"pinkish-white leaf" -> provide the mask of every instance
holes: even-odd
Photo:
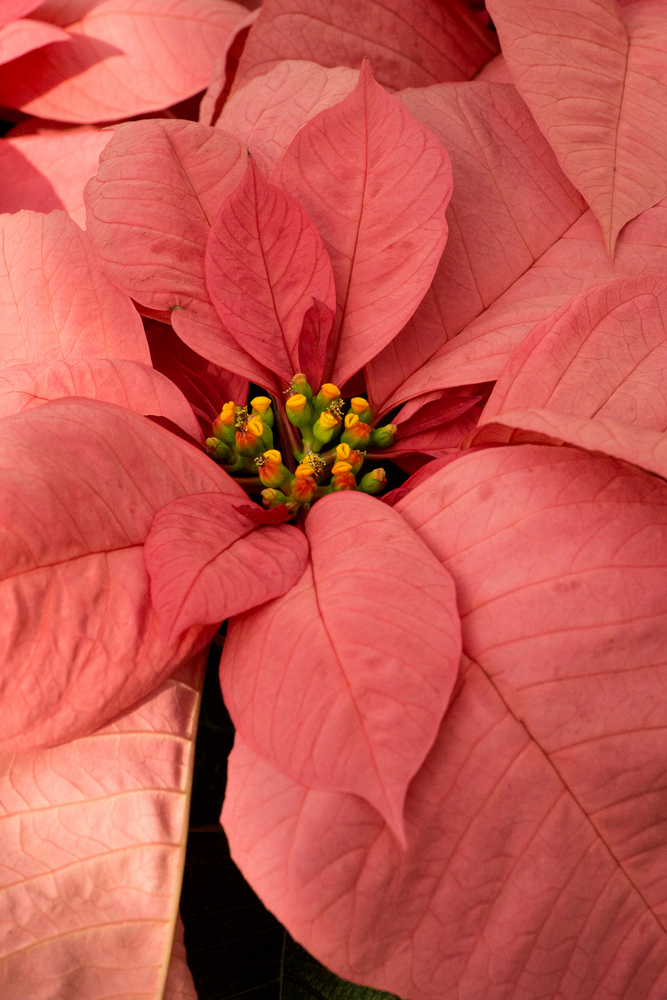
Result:
[[[493,33],[479,24],[464,3],[454,0],[435,4],[426,0],[367,0],[353,9],[343,0],[265,0],[258,19],[250,34],[243,53],[232,93],[256,76],[265,75],[284,60],[309,60],[325,67],[345,66],[360,69],[364,58],[370,58],[376,78],[383,85],[393,89],[425,86],[447,80],[470,79],[497,52],[497,40]]]
[[[563,174],[549,146],[535,124],[528,109],[513,87],[478,81],[460,84],[442,84],[419,90],[407,90],[398,95],[410,112],[439,138],[451,157],[454,187],[447,213],[449,237],[430,287],[404,328],[367,367],[368,387],[376,407],[392,406],[406,397],[395,393],[412,374],[519,279],[581,215],[586,205]],[[457,384],[482,380],[462,379]]]
[[[447,153],[435,137],[407,112],[401,102],[387,94],[374,80],[367,62],[353,92],[338,104],[321,112],[298,132],[272,175],[275,182],[281,185],[300,202],[316,226],[331,259],[336,284],[337,312],[335,384],[343,384],[397,334],[427,290],[448,236],[445,212],[452,191],[451,170]]]
[[[220,365],[269,388],[273,377],[240,347],[224,328],[208,296],[205,279],[205,248],[210,227],[221,205],[241,181],[246,168],[246,150],[233,137],[212,128],[191,122],[151,120],[120,125],[102,155],[98,175],[86,185],[87,230],[112,281],[143,305],[158,311],[171,310],[174,329],[192,350]]]
[[[488,8],[498,31],[505,59],[515,83],[556,154],[565,173],[585,197],[602,227],[605,245],[612,256],[619,231],[631,219],[667,196],[667,127],[663,111],[667,98],[667,9],[661,0],[574,0],[550,5],[522,0],[489,0]]]
[[[65,131],[57,130],[41,130],[37,135],[21,135],[0,140],[0,170],[3,180],[0,190],[0,212],[10,213],[25,209],[44,213],[63,208],[81,228],[85,228],[85,208],[83,200],[83,189],[86,183],[97,172],[100,155],[113,133],[85,127]]]
[[[294,60],[286,60],[279,63],[266,75],[254,78],[232,94],[224,106],[215,126],[231,133],[252,148],[260,150],[273,165],[277,163],[300,128],[321,111],[338,103],[352,91],[357,83],[359,72],[345,66],[326,68],[313,62]]]
[[[245,496],[239,486],[199,450],[133,412],[97,400],[61,399],[3,419],[0,446],[0,621],[0,744],[3,749],[25,749],[53,744],[91,732],[158,686],[177,664],[206,643],[212,629],[197,627],[170,643],[150,605],[150,580],[144,563],[143,546],[156,511],[172,500],[192,493],[217,491],[239,503]]]
[[[58,32],[68,39],[54,46],[34,51],[0,70],[0,103],[44,118],[82,123],[116,120],[167,107],[202,90],[209,84],[220,52],[228,43],[238,23],[248,15],[246,9],[231,0],[104,0],[86,12],[80,21],[68,25],[67,32]]]
[[[121,358],[150,364],[150,357],[141,321],[128,296],[113,285],[99,267],[82,231],[64,212],[54,212],[47,216],[22,210],[17,214],[0,216],[0,325],[2,332],[0,343],[0,363],[4,366],[39,361],[66,360],[72,362],[93,357]]]
[[[198,1000],[192,976],[188,968],[186,950],[184,944],[184,926],[178,913],[172,948],[162,1000]]]
[[[292,375],[299,370],[299,339],[305,315],[316,299],[333,311],[336,299],[331,265],[317,230],[300,204],[281,188],[265,180],[253,160],[240,184],[221,207],[211,227],[206,248],[206,277],[208,292],[226,330],[230,332],[241,348],[289,385]]]
[[[0,370],[0,418],[31,408],[61,397],[74,396],[101,400],[119,405],[144,415],[152,414],[167,417],[196,439],[203,441],[200,428],[192,409],[179,389],[166,377],[151,367],[132,361],[105,359],[92,359],[70,363],[61,361],[28,364],[8,367]]]
[[[454,685],[459,661],[459,629],[451,580],[394,511],[362,493],[352,492],[328,495],[313,506],[304,525],[311,551],[308,569],[288,594],[230,621],[221,662],[221,681],[227,707],[242,738],[274,765],[310,787],[351,792],[366,799],[382,814],[399,840],[403,840],[403,807],[407,786],[430,749]]]
[[[549,409],[589,418],[605,416],[627,423],[662,431],[667,430],[667,388],[664,374],[667,369],[667,278],[641,275],[594,287],[558,310],[554,316],[535,327],[511,358],[503,371],[485,409],[485,422],[506,410]]]
[[[497,1000],[661,1000],[667,987],[666,878],[664,783],[667,667],[665,663],[667,560],[667,484],[623,463],[568,448],[526,446],[482,450],[451,463],[399,502],[398,510],[454,577],[462,623],[464,672],[432,750],[410,785],[404,810],[408,850],[401,851],[388,828],[358,796],[307,788],[252,751],[240,733],[231,757],[223,820],[234,858],[265,903],[305,947],[340,976],[417,1000],[438,1000],[451,996]]]
[[[75,1000],[162,999],[167,976],[166,1000],[197,1000],[189,974],[182,964],[176,981],[177,941],[170,961],[187,832],[187,812],[194,754],[194,737],[203,672],[203,659],[199,655],[163,682],[142,701],[94,733],[55,748],[0,755],[0,990],[3,1000]]]
[[[218,492],[192,495],[172,502],[159,510],[154,518],[145,546],[145,561],[151,580],[151,602],[167,634],[175,638],[195,625],[216,624],[282,595],[294,585],[305,570],[308,557],[308,543],[303,532],[290,525],[270,526],[259,528],[235,508],[233,501]]]

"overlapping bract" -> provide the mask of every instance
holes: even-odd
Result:
[[[21,525],[21,559],[41,554],[30,509],[20,511],[16,482],[51,532],[45,590],[31,604],[61,596],[58,577],[98,505],[102,552],[83,552],[81,566],[120,560],[109,578],[135,615],[136,628],[111,639],[102,584],[70,589],[116,659],[98,674],[91,727],[161,674],[191,633],[204,641],[217,619],[233,611],[221,678],[238,730],[224,819],[235,857],[257,890],[297,938],[340,974],[418,1000],[537,1000],[662,1000],[666,992],[664,733],[667,419],[663,364],[667,225],[663,198],[664,14],[657,2],[551,5],[488,0],[504,53],[473,80],[497,45],[475,3],[369,3],[357,10],[312,0],[268,0],[250,33],[229,102],[217,118],[230,77],[217,65],[205,125],[163,120],[122,125],[105,149],[99,177],[89,187],[89,229],[114,293],[66,226],[25,238],[25,262],[47,247],[44,267],[33,289],[15,240],[16,274],[4,296],[12,367],[2,375],[11,409],[78,388],[106,402],[64,401],[18,413],[7,425],[19,455],[5,484],[11,523]],[[355,492],[323,499],[297,527],[260,528],[240,510],[242,493],[195,449],[142,419],[156,410],[201,439],[182,398],[148,367],[146,342],[127,295],[141,304],[154,368],[178,384],[204,427],[228,399],[243,400],[249,378],[277,397],[296,366],[351,382],[400,427],[391,454],[411,469],[437,455],[391,498],[394,510]],[[250,198],[232,249],[230,217],[252,186],[284,214],[285,244]],[[40,687],[34,699],[49,720],[27,733],[69,732]],[[130,548],[106,555],[122,533],[149,558],[129,576]],[[326,254],[330,256],[339,304],[333,342],[329,338],[331,304]],[[56,689],[84,642],[70,655],[63,628]],[[123,644],[149,631],[131,675]],[[89,500],[54,518],[58,492]],[[66,451],[70,467],[52,488],[56,459]],[[109,324],[108,305],[115,302],[127,325]],[[4,584],[19,606],[24,581]],[[91,280],[105,315],[90,305]],[[92,441],[96,458],[81,477]]]

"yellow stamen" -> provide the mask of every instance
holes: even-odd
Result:
[[[282,460],[281,452],[275,449],[270,449],[263,453],[263,457],[270,462],[280,464]]]

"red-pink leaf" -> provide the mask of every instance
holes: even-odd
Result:
[[[405,382],[386,405],[394,405],[404,399],[440,388],[497,379],[509,358],[535,324],[546,319],[575,296],[598,284],[622,277],[649,274],[662,276],[667,273],[667,201],[640,215],[625,228],[618,241],[613,266],[606,254],[594,216],[588,211],[523,275],[458,336],[438,350],[428,362]]]
[[[308,544],[303,532],[290,525],[258,528],[236,509],[232,499],[217,492],[191,495],[166,505],[155,515],[145,546],[145,560],[151,580],[151,601],[166,633],[175,638],[194,625],[215,624],[286,593],[303,573],[308,559]]]
[[[37,48],[56,42],[68,41],[70,37],[67,32],[53,25],[38,21],[27,19],[11,20],[0,28],[0,64],[5,64]]]
[[[0,343],[0,362],[3,366],[38,361],[66,360],[72,362],[93,357],[121,358],[150,364],[150,358],[141,320],[128,297],[111,283],[99,267],[83,233],[65,213],[55,212],[47,216],[23,210],[15,215],[0,216],[0,325],[2,332]]]
[[[253,504],[246,504],[234,507],[235,509],[253,524],[257,526],[262,525],[274,525],[283,524],[295,516],[295,510],[289,508],[285,503],[277,505],[270,509],[265,509]]]
[[[55,46],[32,52],[0,70],[0,103],[44,118],[83,123],[115,120],[167,107],[204,89],[211,80],[218,55],[233,35],[236,25],[247,16],[247,9],[231,0],[104,0],[85,13],[81,21],[68,25],[67,40]]]
[[[270,389],[273,380],[268,371],[240,348],[234,338],[225,330],[208,296],[205,279],[205,248],[210,227],[220,207],[240,182],[246,169],[246,150],[230,135],[193,122],[152,120],[117,125],[114,137],[102,154],[98,176],[86,185],[87,230],[112,280],[141,304],[155,310],[171,310],[174,329],[193,351]]]
[[[0,25],[3,25],[13,20],[23,18],[41,5],[41,0],[3,0],[2,10],[0,13]]]
[[[234,857],[261,898],[304,946],[339,975],[416,1000],[440,1000],[444,997],[592,1000],[661,1000],[667,986],[667,946],[664,927],[667,857],[664,833],[665,652],[667,564],[667,485],[624,464],[571,449],[527,446],[480,451],[451,463],[401,502],[398,509],[453,575],[461,614],[465,671],[430,754],[409,787],[404,814],[409,850],[401,852],[386,827],[356,795],[311,790],[253,753],[240,733],[231,758],[223,819]]]
[[[171,326],[151,320],[143,320],[154,368],[169,378],[183,393],[208,430],[208,425],[220,412],[224,403],[231,400],[241,403],[248,399],[248,380],[223,369],[192,351],[174,332]]]
[[[563,307],[551,318],[536,326],[505,367],[485,409],[485,421],[505,410],[544,408],[585,417],[607,416],[626,423],[663,431],[667,428],[667,397],[664,374],[667,369],[667,278],[642,276],[623,279],[593,288]]]
[[[258,19],[250,34],[240,62],[233,93],[254,77],[265,74],[284,60],[310,60],[326,67],[346,66],[359,69],[364,58],[370,58],[380,83],[390,88],[420,87],[446,80],[464,80],[472,77],[497,52],[497,39],[479,24],[460,0],[434,4],[426,0],[367,0],[353,9],[343,0],[265,0]]]
[[[581,191],[602,226],[606,246],[612,255],[619,231],[631,219],[667,195],[667,127],[663,110],[667,97],[667,11],[663,3],[652,0],[574,0],[556,8],[518,0],[489,0],[488,7],[501,39],[503,52],[515,83],[571,181]]]
[[[336,285],[337,307],[337,356],[333,381],[341,385],[395,336],[419,303],[431,281],[447,238],[445,211],[452,191],[449,158],[439,141],[374,81],[367,62],[354,91],[338,104],[322,112],[298,132],[272,176],[301,203],[317,227],[331,259]]]
[[[591,419],[547,409],[532,408],[524,410],[511,410],[485,420],[481,418],[478,430],[467,439],[467,443],[474,446],[490,444],[520,443],[547,440],[558,445],[568,443],[592,452],[601,453],[620,459],[667,479],[667,434],[637,425],[631,426],[609,417],[601,415]]]
[[[0,754],[0,896],[3,915],[3,931],[0,958],[0,990],[4,1000],[50,1000],[55,997],[106,1000],[135,997],[161,997],[171,946],[187,831],[187,816],[198,703],[203,673],[202,657],[195,658],[136,705],[93,734],[53,749]],[[196,1000],[194,990],[176,992],[174,961],[179,949],[175,941],[165,997],[171,1000]],[[185,987],[190,973],[181,966],[180,982]]]
[[[398,95],[410,112],[439,138],[451,157],[454,187],[447,213],[449,236],[430,288],[404,328],[367,367],[367,381],[372,400],[379,409],[393,396],[392,406],[406,397],[395,393],[406,379],[519,279],[579,217],[586,207],[559,167],[554,155],[514,88],[478,81],[462,84],[442,84],[420,90],[408,90]],[[452,384],[481,381],[473,377]]]
[[[192,976],[188,968],[186,950],[184,944],[184,927],[179,914],[177,914],[176,924],[172,948],[162,1000],[198,1000]]]
[[[0,598],[3,623],[0,636],[1,749],[20,749],[49,745],[90,732],[155,688],[183,658],[202,646],[212,630],[197,627],[170,644],[151,607],[142,549],[155,513],[171,500],[196,492],[219,491],[236,499],[244,496],[242,490],[204,454],[141,416],[107,403],[81,399],[56,401],[3,419],[0,446],[0,509],[2,513],[2,544],[0,548]]]
[[[0,140],[0,170],[3,180],[0,190],[0,212],[15,212],[26,209],[44,213],[63,208],[80,227],[85,228],[85,207],[83,201],[83,189],[87,181],[97,173],[99,156],[111,137],[113,132],[84,127],[68,130],[41,130],[37,135],[23,135]]]
[[[305,574],[287,595],[230,621],[221,663],[221,680],[226,702],[238,731],[258,752],[295,779],[315,788],[348,791],[367,799],[384,817],[400,841],[403,837],[403,807],[407,786],[430,748],[455,682],[459,659],[459,629],[451,580],[393,510],[362,493],[330,494],[315,505],[304,522],[312,556]]]
[[[203,441],[199,426],[190,406],[178,388],[165,377],[151,367],[133,361],[94,359],[70,363],[63,361],[30,364],[8,367],[0,370],[0,417],[20,412],[58,398],[72,396],[103,400],[132,410],[141,414],[157,414],[170,418],[191,436]]]
[[[332,379],[335,361],[332,338],[335,316],[330,306],[316,298],[305,314],[298,344],[298,370],[303,373],[311,386],[317,387]]]
[[[240,55],[242,53],[249,30],[256,20],[259,13],[259,8],[248,13],[246,17],[237,23],[225,49],[219,54],[211,80],[200,102],[198,121],[206,125],[218,125],[221,108],[225,105],[234,78]],[[229,129],[225,131],[234,131]]]
[[[299,129],[319,112],[338,103],[353,90],[358,81],[359,71],[343,66],[328,69],[313,62],[289,60],[278,63],[267,75],[254,78],[232,94],[226,103],[215,126],[229,132],[254,149],[258,149],[273,165],[278,162]]]
[[[297,201],[280,188],[266,181],[252,159],[243,180],[221,207],[212,225],[206,248],[206,277],[209,294],[223,324],[242,349],[289,384],[299,365],[298,343],[305,315],[316,297],[333,311],[335,304],[334,280],[330,262],[317,230]]]

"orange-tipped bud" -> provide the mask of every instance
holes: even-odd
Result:
[[[236,415],[236,404],[232,401],[228,401],[223,406],[218,419],[224,424],[230,426],[234,426]]]
[[[367,409],[369,405],[367,400],[361,397],[353,397],[350,402],[351,409],[355,414],[360,415],[363,411]]]
[[[351,447],[347,444],[343,443],[336,446],[336,456],[338,461],[348,461],[351,451]]]
[[[315,469],[310,465],[302,464],[297,467],[295,474],[296,477],[302,479],[315,476]]]
[[[251,406],[254,411],[262,416],[264,415],[271,406],[271,398],[264,396],[256,396],[251,401]]]
[[[247,427],[247,431],[254,435],[255,437],[259,438],[263,435],[264,426],[260,416],[253,416],[248,422]]]
[[[331,484],[333,491],[352,490],[356,489],[356,481],[352,472],[345,472],[332,477]]]
[[[271,449],[264,452],[262,456],[255,459],[256,464],[259,477],[263,485],[275,489],[285,489],[289,487],[291,483],[292,477],[287,468],[283,465],[281,453],[276,449]]]
[[[339,419],[334,414],[327,412],[322,412],[319,418],[319,423],[321,428],[326,431],[335,429],[339,424]]]
[[[315,497],[319,488],[314,476],[299,477],[298,474],[292,482],[292,488],[291,497],[297,500],[301,503],[310,503]]]
[[[345,418],[345,429],[341,437],[341,442],[347,444],[353,449],[361,450],[365,449],[369,442],[371,437],[371,430],[370,426],[362,422],[356,414],[348,413]]]
[[[339,388],[331,383],[324,383],[314,400],[314,407],[317,412],[321,412],[327,408],[332,402],[340,397],[340,392]]]
[[[307,400],[305,394],[298,393],[289,397],[286,402],[286,408],[294,414],[299,414],[303,412],[307,405]]]
[[[345,473],[352,471],[352,467],[348,462],[342,461],[337,461],[332,468],[332,475],[336,476]]]
[[[271,449],[264,452],[263,455],[264,459],[266,459],[268,463],[278,464],[282,462],[282,456],[280,451],[276,449]]]
[[[329,402],[336,398],[340,397],[340,391],[338,387],[331,383],[324,383],[321,388],[321,392],[324,398]]]
[[[387,483],[385,470],[381,468],[373,470],[365,475],[360,482],[358,488],[361,491],[374,496],[383,490]]]

